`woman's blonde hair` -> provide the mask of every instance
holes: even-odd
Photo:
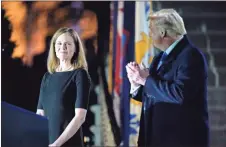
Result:
[[[187,33],[184,24],[184,22],[181,16],[173,9],[163,9],[161,10],[156,12],[150,15],[151,23],[153,23],[158,28],[160,32],[163,31],[167,32],[168,36],[173,37],[180,35],[185,35]]]
[[[47,62],[47,68],[49,73],[53,73],[56,72],[56,69],[59,65],[59,61],[56,55],[55,50],[55,45],[57,38],[61,35],[65,33],[69,33],[73,39],[74,41],[75,48],[75,52],[71,60],[71,63],[74,68],[75,69],[80,68],[84,68],[82,69],[88,70],[87,63],[84,50],[84,46],[77,32],[70,28],[64,27],[65,28],[61,28],[56,31],[51,40],[49,52]]]

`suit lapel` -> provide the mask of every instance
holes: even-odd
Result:
[[[184,35],[183,39],[180,41],[170,53],[157,71],[158,74],[161,74],[165,72],[166,70],[167,72],[169,68],[173,68],[171,67],[172,65],[171,63],[175,60],[176,60],[176,57],[180,54],[181,50],[185,48],[185,45],[186,47],[189,43],[189,42],[186,35]]]
[[[172,66],[171,62],[174,62],[172,61],[176,59],[172,57],[174,56],[169,56],[171,57],[167,57],[166,62],[165,60],[159,68],[158,70],[157,68],[157,74],[159,74],[163,73],[169,69],[170,67],[171,69],[171,64]]]
[[[181,51],[183,49],[188,45],[190,44],[188,39],[186,35],[184,35],[183,39],[180,41],[170,53],[167,57],[167,58],[162,64],[158,70],[157,71],[157,67],[159,63],[161,57],[163,53],[164,52],[161,52],[153,58],[153,60],[150,66],[149,71],[151,73],[161,74],[168,70],[168,69],[171,68],[172,63],[171,65],[171,63],[175,60],[177,56]]]
[[[154,56],[154,57],[151,64],[149,68],[149,73],[155,73],[156,72],[159,61],[163,53],[164,52],[160,52],[158,55]]]

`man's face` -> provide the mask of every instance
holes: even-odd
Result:
[[[150,23],[150,34],[149,34],[152,39],[153,43],[153,46],[157,48],[161,49],[162,44],[162,40],[163,40],[161,36],[160,35],[159,30],[158,32],[158,27],[155,27],[157,26],[153,23]]]

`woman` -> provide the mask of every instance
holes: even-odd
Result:
[[[41,85],[39,100],[37,110],[37,115],[47,116],[49,123],[49,137],[50,147],[55,146],[59,147],[60,146],[83,146],[83,138],[82,127],[81,127],[85,120],[86,116],[89,98],[90,88],[90,77],[87,71],[87,64],[82,43],[78,35],[73,29],[69,28],[60,28],[54,35],[51,41],[47,65],[48,71],[43,77]]]

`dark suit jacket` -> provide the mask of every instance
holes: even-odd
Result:
[[[178,43],[168,56],[166,60],[157,71],[157,66],[163,53],[162,52],[154,58],[150,68],[150,74],[147,79],[145,85],[140,88],[138,94],[133,98],[142,101],[142,112],[141,116],[139,137],[138,142],[138,146],[177,147],[207,147],[209,143],[209,128],[208,123],[207,100],[207,64],[204,55],[195,47],[190,43],[186,35],[185,35],[182,40]]]

